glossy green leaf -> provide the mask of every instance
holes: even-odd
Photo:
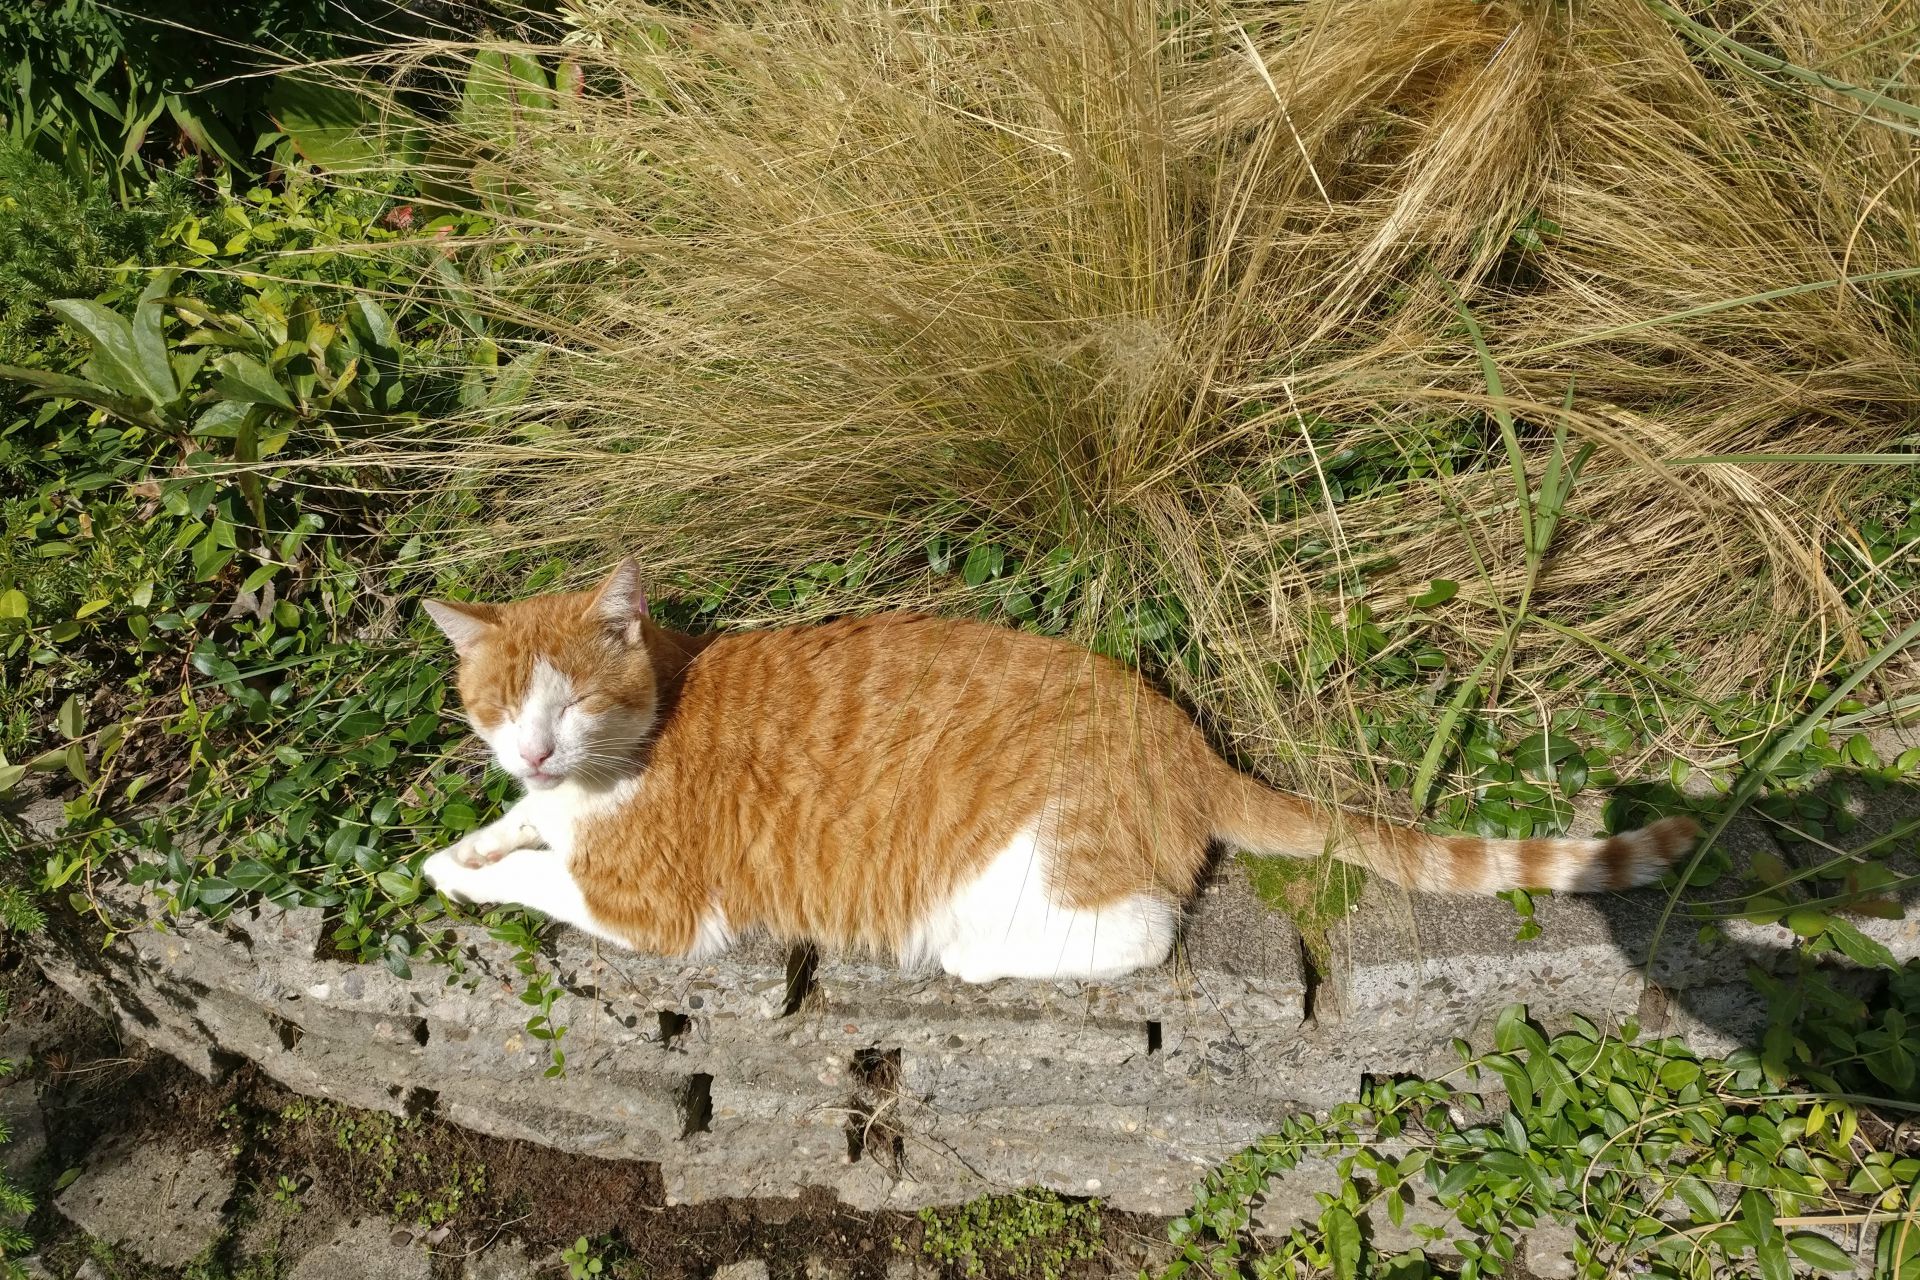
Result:
[[[295,406],[295,401],[271,370],[253,357],[233,352],[220,358],[214,365],[220,374],[215,390],[228,399],[246,404],[261,405],[292,410]]]
[[[417,878],[400,870],[389,870],[378,873],[376,879],[382,890],[393,900],[403,904],[412,902],[420,896],[422,882]]]
[[[1362,1237],[1357,1221],[1345,1206],[1337,1204],[1328,1208],[1322,1215],[1320,1224],[1324,1235],[1330,1268],[1337,1280],[1354,1280],[1358,1273],[1362,1255]]]
[[[78,694],[70,694],[62,703],[56,715],[56,724],[62,735],[69,739],[78,738],[83,731],[85,718],[84,705]]]
[[[1808,1265],[1822,1271],[1845,1274],[1854,1271],[1858,1264],[1852,1256],[1826,1237],[1812,1232],[1796,1232],[1787,1236],[1786,1244],[1795,1256]]]

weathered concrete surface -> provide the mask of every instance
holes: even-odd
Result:
[[[83,1173],[54,1200],[57,1211],[94,1237],[125,1248],[158,1266],[181,1267],[203,1253],[224,1231],[224,1208],[234,1192],[235,1181],[224,1153],[211,1150],[179,1150],[159,1144],[120,1141],[92,1152]]]
[[[300,1257],[287,1276],[287,1280],[429,1280],[432,1262],[425,1248],[409,1244],[395,1244],[390,1223],[366,1219],[340,1223],[327,1239]]]
[[[1574,1011],[1601,1020],[1639,1016],[1647,1030],[1681,1033],[1709,1052],[1752,1040],[1761,1012],[1740,975],[1747,963],[1780,964],[1789,942],[1782,929],[1739,925],[1708,945],[1683,911],[1668,923],[1650,987],[1641,968],[1664,898],[1659,892],[1536,899],[1542,936],[1516,943],[1517,917],[1499,900],[1430,897],[1371,885],[1360,912],[1334,929],[1328,973],[1309,972],[1294,930],[1255,899],[1231,862],[1201,896],[1173,962],[1113,984],[1002,982],[979,988],[854,959],[822,961],[809,986],[791,983],[792,957],[761,943],[701,965],[616,951],[562,930],[552,960],[565,991],[552,1016],[567,1027],[568,1076],[545,1080],[544,1045],[527,1036],[509,950],[473,926],[456,929],[466,969],[455,981],[425,969],[404,981],[382,968],[324,960],[319,913],[266,908],[163,926],[159,909],[130,889],[111,890],[114,916],[156,924],[124,932],[110,949],[47,946],[38,958],[55,982],[208,1075],[244,1056],[294,1089],[386,1111],[425,1108],[478,1130],[600,1156],[659,1162],[670,1201],[791,1197],[807,1186],[827,1187],[854,1208],[915,1207],[1031,1184],[1102,1197],[1123,1210],[1184,1211],[1199,1175],[1294,1112],[1353,1098],[1363,1073],[1436,1073],[1453,1067],[1452,1038],[1483,1041],[1499,1008],[1519,999],[1547,1023]],[[1920,953],[1920,920],[1857,922],[1903,957]],[[1765,831],[1742,824],[1731,845],[1745,854],[1766,846]]]
[[[1526,1002],[1538,1016],[1573,1011],[1603,1023],[1637,1017],[1647,1033],[1681,1035],[1699,1052],[1718,1055],[1757,1041],[1766,1021],[1765,1002],[1745,976],[1749,965],[1777,971],[1791,964],[1797,939],[1785,926],[1721,919],[1705,940],[1684,904],[1661,925],[1667,897],[1659,891],[1578,895],[1534,895],[1540,937],[1516,942],[1520,920],[1502,900],[1407,893],[1375,880],[1363,891],[1361,910],[1331,931],[1331,992],[1314,1010],[1321,1023],[1342,1018],[1376,1028],[1471,1027],[1511,1002]],[[1910,907],[1902,920],[1854,918],[1850,923],[1903,958],[1920,955],[1920,913]],[[1758,851],[1779,852],[1760,821],[1740,816],[1721,839],[1740,870]],[[1728,889],[1689,893],[1682,902],[1726,896]]]
[[[534,1280],[540,1269],[539,1259],[520,1241],[512,1237],[507,1237],[493,1243],[483,1252],[466,1260],[462,1269],[462,1280]]]
[[[46,1151],[46,1128],[41,1103],[43,1087],[39,1081],[26,1073],[34,1050],[34,1029],[11,1017],[0,1028],[0,1061],[11,1063],[11,1072],[0,1076],[0,1124],[10,1135],[9,1140],[0,1145],[0,1174],[16,1181],[23,1180]]]

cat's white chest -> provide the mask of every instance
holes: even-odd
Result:
[[[631,802],[640,786],[640,779],[631,777],[610,788],[585,788],[572,781],[564,781],[554,787],[530,791],[515,809],[516,814],[537,831],[544,846],[570,858],[575,848],[579,828],[588,819],[604,816]]]

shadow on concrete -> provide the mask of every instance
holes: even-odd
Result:
[[[1890,1009],[1920,1029],[1920,874],[1920,783],[1888,780],[1869,770],[1834,770],[1799,789],[1775,791],[1734,810],[1730,797],[1684,795],[1666,785],[1634,784],[1618,788],[1609,804],[1613,830],[1630,829],[1665,814],[1690,813],[1709,831],[1724,826],[1707,848],[1689,887],[1593,898],[1623,956],[1651,978],[1639,1011],[1644,1030],[1678,1032],[1721,1051],[1743,1045],[1778,1063],[1795,1054],[1794,1037],[1810,1027],[1821,1034],[1798,1037],[1814,1047],[1814,1068],[1829,1071],[1840,1084],[1871,1093],[1920,1091],[1911,1062],[1900,1068],[1897,1049],[1821,1061],[1820,1044],[1879,1028]],[[1890,957],[1904,965],[1904,973],[1873,963]]]

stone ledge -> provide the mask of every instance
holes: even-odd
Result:
[[[1639,1017],[1646,1031],[1684,1035],[1698,1052],[1717,1055],[1756,1041],[1766,1021],[1764,1001],[1745,978],[1749,965],[1777,971],[1791,965],[1796,938],[1785,926],[1724,920],[1715,939],[1703,941],[1684,905],[1726,897],[1726,888],[1688,891],[1665,925],[1650,972],[1657,986],[1649,990],[1645,963],[1665,906],[1665,894],[1657,890],[1585,895],[1535,895],[1539,937],[1516,941],[1520,920],[1508,904],[1498,899],[1413,894],[1370,880],[1356,913],[1330,930],[1330,973],[1314,1012],[1321,1023],[1338,1019],[1380,1027],[1476,1026],[1482,1016],[1519,1000],[1539,1014],[1578,1012],[1601,1023]],[[1910,907],[1902,920],[1851,918],[1850,923],[1904,960],[1920,955],[1920,915]],[[1738,870],[1760,851],[1779,853],[1762,823],[1741,817],[1721,837]],[[1873,825],[1889,826],[1901,817],[1890,804]],[[1903,874],[1920,868],[1912,857],[1892,860]]]
[[[595,1155],[658,1162],[673,1200],[784,1196],[824,1186],[856,1208],[917,1207],[1030,1184],[1104,1197],[1123,1210],[1182,1212],[1201,1173],[1297,1111],[1353,1098],[1363,1073],[1436,1073],[1453,1067],[1452,1037],[1482,1041],[1500,1007],[1520,999],[1546,1022],[1573,1012],[1604,1020],[1639,1013],[1649,1029],[1687,1034],[1699,1049],[1719,1052],[1755,1034],[1763,1011],[1738,974],[1746,959],[1783,954],[1771,936],[1732,933],[1733,958],[1700,950],[1678,915],[1661,963],[1666,988],[1649,988],[1633,959],[1662,903],[1659,893],[1539,899],[1540,938],[1518,944],[1514,912],[1499,900],[1438,898],[1372,886],[1355,916],[1334,929],[1330,972],[1310,974],[1293,928],[1258,902],[1231,861],[1203,891],[1174,962],[1114,984],[1003,982],[977,987],[855,960],[821,961],[806,992],[790,992],[788,953],[763,943],[701,965],[615,951],[561,930],[550,959],[565,991],[552,1016],[567,1027],[568,1076],[545,1080],[544,1046],[526,1036],[508,949],[474,925],[455,928],[469,971],[460,982],[320,958],[320,913],[249,907],[224,920],[163,923],[158,905],[124,885],[108,891],[116,918],[150,921],[103,951],[43,941],[40,964],[61,986],[207,1075],[244,1056],[293,1089],[388,1112],[427,1108],[474,1129]],[[1862,924],[1901,955],[1920,954],[1920,919]]]

